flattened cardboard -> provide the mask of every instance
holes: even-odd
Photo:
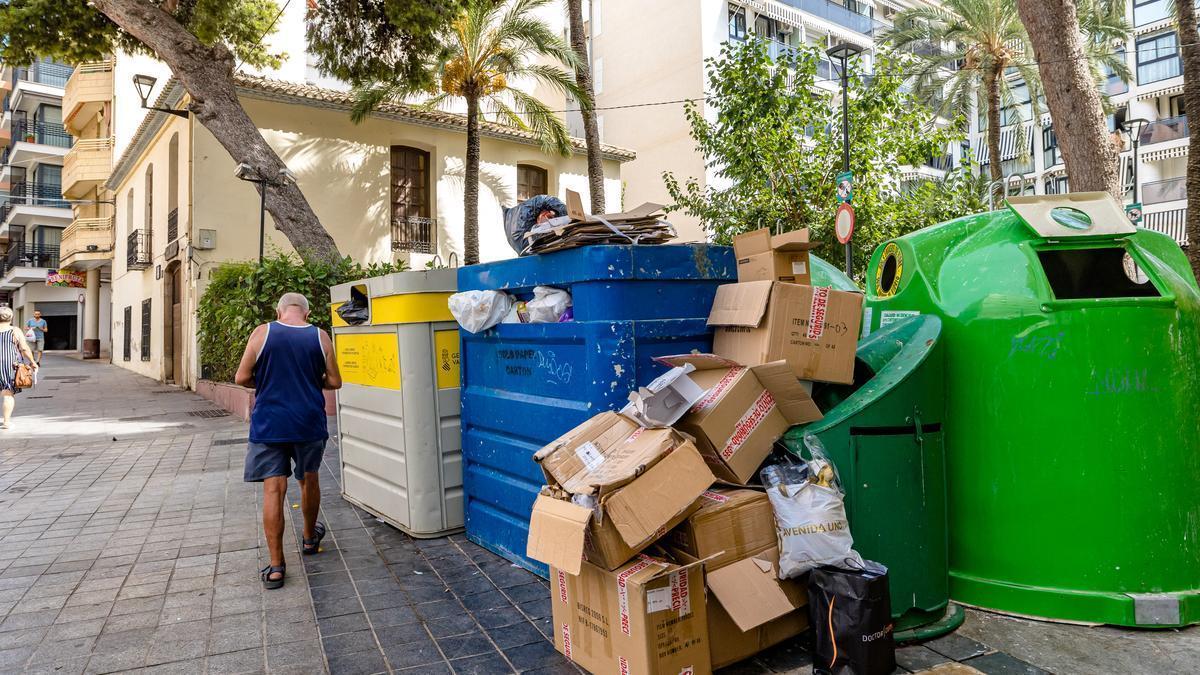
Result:
[[[861,328],[863,295],[857,293],[786,283],[759,281],[718,286],[708,324],[715,327],[713,349],[714,354],[748,365],[759,365],[784,359],[799,379],[840,383],[852,383],[857,339]]]
[[[697,385],[687,374],[696,370],[692,364],[684,363],[661,375],[649,384],[629,394],[629,402],[620,412],[638,422],[641,426],[649,428],[664,428],[672,425],[704,394],[704,390]]]
[[[609,572],[586,562],[577,576],[551,566],[550,571],[550,594],[556,650],[592,673],[644,673],[652,675],[670,675],[711,672],[708,638],[707,604],[703,587],[703,568],[699,565],[680,566],[647,555]]]
[[[682,520],[699,495],[716,480],[697,448],[690,442],[685,442],[643,474],[604,501],[605,512],[627,544],[636,549],[646,546],[663,535],[672,524]]]
[[[597,217],[587,214],[583,206],[580,194],[568,188],[566,195],[567,216],[573,221],[585,223],[600,223],[600,217],[611,223],[629,221],[642,220],[650,218],[664,209],[664,205],[646,202],[637,207],[623,212],[606,214],[601,214]]]
[[[568,501],[560,500],[547,495],[538,495],[531,516],[527,545],[527,556],[559,568],[571,574],[579,574],[582,562],[580,552],[584,549],[586,531],[592,514],[591,510]]]
[[[811,280],[810,271],[809,250],[817,246],[816,242],[810,242],[808,228],[793,231],[772,237],[766,228],[736,236],[733,242],[739,282],[759,281],[763,280],[802,284],[809,284]]]
[[[774,514],[767,495],[761,490],[715,486],[701,494],[700,507],[669,533],[668,543],[673,552],[681,552],[694,559],[708,558],[706,568],[710,573],[738,560],[776,546],[777,538]]]
[[[706,584],[741,631],[748,631],[791,612],[805,604],[803,588],[794,580],[778,580],[778,549],[773,548],[740,560],[708,574]]]

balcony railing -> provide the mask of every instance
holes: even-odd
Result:
[[[766,41],[768,54],[771,59],[775,61],[785,60],[793,58],[797,52],[797,48],[774,39]]]
[[[73,263],[75,255],[102,254],[103,259],[111,259],[114,219],[112,215],[102,217],[77,218],[63,232],[61,248],[62,257],[67,264]]]
[[[56,246],[19,242],[10,245],[9,249],[5,255],[6,268],[11,269],[17,267],[46,268],[58,268],[60,261],[59,255],[60,251],[59,246]]]
[[[12,182],[9,190],[8,203],[16,205],[29,205],[65,208],[69,206],[68,202],[63,199],[61,185],[57,183],[48,184],[21,180]]]
[[[1148,205],[1186,199],[1186,175],[1181,177],[1146,183],[1142,186],[1142,203]]]
[[[404,218],[392,218],[392,249],[419,253],[432,254],[436,252],[436,242],[437,220],[433,218],[419,217],[408,217]]]
[[[64,188],[64,196],[68,198],[83,198],[92,188],[110,178],[112,167],[112,138],[87,138],[77,140],[72,149],[66,153],[63,163],[62,176]]]
[[[847,8],[845,5],[827,0],[780,0],[785,4],[791,6],[865,35],[872,35],[884,27],[884,25],[870,17]]]
[[[90,135],[83,133],[87,126],[94,118],[113,99],[113,60],[83,63],[77,66],[66,85],[63,97],[63,117],[71,131],[79,136]]]
[[[934,156],[929,158],[925,163],[926,166],[943,171],[948,171],[952,169],[954,160],[953,155],[949,154],[941,156]]]
[[[39,121],[33,121],[26,119],[15,119],[11,126],[13,140],[35,143],[64,148],[71,148],[73,140],[62,124]]]
[[[1161,212],[1145,213],[1143,221],[1143,226],[1148,229],[1164,233],[1173,238],[1181,245],[1188,245],[1186,229],[1186,208],[1180,208]]]
[[[1145,126],[1142,130],[1139,138],[1141,145],[1147,145],[1183,139],[1189,137],[1189,127],[1187,117],[1182,115],[1177,117],[1156,121]]]
[[[38,62],[29,67],[13,68],[13,75],[14,88],[17,81],[21,80],[59,87],[64,87],[73,70],[72,66],[51,62]]]
[[[140,229],[130,233],[127,238],[127,269],[134,270],[148,269],[152,264],[151,239],[149,231]]]

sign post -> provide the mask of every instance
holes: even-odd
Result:
[[[848,276],[852,276],[852,248],[851,237],[854,227],[855,215],[851,203],[853,196],[853,173],[846,169],[835,176],[836,196],[839,205],[835,214],[835,232],[839,242],[845,246],[845,271]]]

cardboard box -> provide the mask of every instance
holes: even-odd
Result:
[[[818,244],[809,241],[809,230],[804,228],[772,237],[768,228],[735,236],[733,242],[739,282],[758,281],[777,281],[806,285],[811,284],[809,251]]]
[[[595,416],[537,452],[534,457],[543,470],[548,485],[534,503],[530,524],[526,555],[574,574],[580,570],[583,558],[606,569],[614,569],[665,534],[699,506],[698,497],[716,480],[694,444],[672,429],[645,429],[621,414],[606,412]]]
[[[674,367],[647,385],[629,394],[629,402],[620,412],[636,421],[642,426],[650,428],[660,428],[672,426],[693,405],[704,395],[704,390],[687,375],[695,369],[691,364],[685,363],[683,365]]]
[[[706,604],[701,563],[682,566],[664,560],[643,555],[611,572],[586,563],[576,576],[550,566],[550,587],[555,646],[558,651],[590,672],[599,674],[698,675],[711,672]]]
[[[772,445],[790,426],[820,419],[822,415],[806,390],[783,361],[746,368],[731,360],[709,354],[688,354],[657,358],[659,362],[674,366],[689,364],[696,368],[690,377],[706,392],[674,426],[695,439],[698,447],[716,476],[725,481],[744,484],[752,478],[771,451]]]
[[[692,559],[706,559],[706,569],[710,572],[753,554],[759,553],[776,545],[777,539],[774,515],[767,495],[761,489],[714,487],[701,495],[700,507],[669,533],[668,545],[674,552],[682,552]]]
[[[707,324],[715,327],[713,352],[718,355],[746,365],[756,365],[785,359],[799,379],[852,384],[857,341],[861,328],[863,298],[862,294],[817,287],[766,281],[746,282],[719,286]]]
[[[706,583],[710,596],[707,608],[710,655],[713,669],[720,668],[750,657],[761,651],[802,633],[809,627],[805,586],[796,579],[778,580],[778,550],[773,546],[706,574]],[[675,553],[680,561],[689,564],[695,560],[685,554]]]

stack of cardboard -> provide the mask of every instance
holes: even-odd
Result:
[[[634,393],[624,410],[597,415],[535,453],[548,483],[533,505],[527,555],[549,565],[556,648],[591,672],[702,673],[741,660],[807,629],[806,595],[799,581],[779,579],[776,525],[769,501],[756,479],[776,440],[791,426],[821,419],[806,381],[851,382],[861,313],[862,296],[779,280],[785,275],[808,280],[807,232],[781,237],[752,233],[738,250],[739,283],[719,287],[709,323],[715,327],[714,354],[685,354],[657,359],[671,370]]]
[[[569,189],[566,194],[567,215],[537,224],[525,235],[526,243],[525,253],[541,254],[588,245],[603,244],[662,244],[677,236],[673,227],[664,219],[663,206],[649,202],[626,212],[597,215],[589,215],[583,210],[581,197]]]

